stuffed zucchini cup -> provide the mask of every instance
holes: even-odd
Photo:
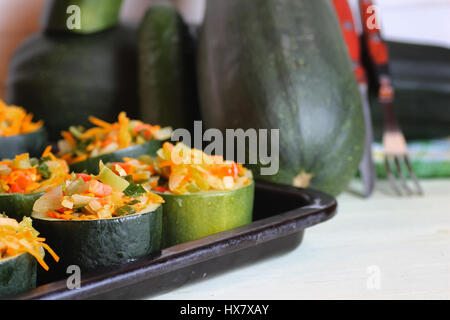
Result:
[[[36,156],[40,155],[47,145],[47,133],[44,128],[42,121],[32,122],[33,114],[27,114],[23,108],[15,106],[8,106],[0,98],[0,158],[13,158],[15,155],[23,153],[28,153],[32,156]]]
[[[198,239],[209,235],[248,224],[252,222],[252,216],[254,196],[254,184],[251,173],[241,165],[231,161],[224,161],[223,157],[207,155],[199,150],[191,149],[180,143],[175,146],[167,142],[157,151],[158,156],[153,159],[147,156],[143,156],[138,159],[125,158],[124,162],[110,164],[111,168],[120,174],[140,182],[159,193],[165,200],[163,211],[163,248],[185,242]]]
[[[70,265],[78,265],[83,271],[106,267],[123,263],[160,250],[162,226],[162,212],[161,205],[164,201],[162,197],[145,189],[141,186],[129,182],[117,175],[108,168],[102,166],[98,176],[83,174],[75,174],[61,185],[52,189],[35,202],[32,217],[36,226],[47,240],[61,255],[61,260],[57,267],[56,275],[64,274],[66,267]]]
[[[143,154],[154,154],[162,146],[162,141],[170,138],[172,131],[170,127],[163,128],[144,123],[138,120],[131,120],[127,117],[125,112],[121,112],[118,117],[118,122],[112,124],[91,116],[89,120],[95,126],[87,130],[80,126],[77,127],[73,126],[67,131],[62,132],[63,139],[58,142],[59,151],[59,156],[69,163],[71,171],[98,174],[98,164],[101,159],[104,163],[116,161],[121,161],[124,156],[137,157]]]
[[[0,213],[4,213],[11,218],[21,221],[24,216],[31,216],[33,206],[35,201],[47,190],[62,183],[69,176],[67,163],[63,160],[58,159],[50,152],[51,148],[49,145],[39,159],[34,158],[30,158],[28,153],[17,155],[13,160],[5,159],[0,162]]]
[[[0,219],[0,297],[17,294],[31,289],[36,286],[36,259],[45,270],[49,269],[48,265],[44,262],[44,249],[48,251],[57,262],[60,259],[48,245],[44,243],[45,239],[38,237],[39,233],[33,228],[31,218],[25,217],[19,224],[15,219],[11,219],[1,214]]]

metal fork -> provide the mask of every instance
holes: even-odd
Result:
[[[383,111],[385,124],[383,136],[383,144],[385,156],[384,160],[387,176],[395,192],[399,195],[407,194],[411,196],[414,192],[409,186],[402,167],[404,167],[408,173],[415,186],[415,193],[422,195],[423,190],[412,168],[408,155],[407,144],[396,117],[394,107],[394,90],[392,84],[392,80],[389,68],[389,57],[387,47],[380,34],[379,25],[370,24],[369,21],[373,21],[374,7],[371,0],[359,0],[359,4],[363,29],[363,34],[368,55],[370,60],[373,65],[379,87],[378,98],[379,103]],[[404,192],[403,193],[396,179],[397,174]]]

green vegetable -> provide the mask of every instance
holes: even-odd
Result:
[[[16,219],[18,221],[22,221],[22,218],[26,216],[31,216],[33,206],[36,200],[42,196],[44,192],[29,194],[14,193],[10,193],[0,194],[0,213],[4,213],[10,218]]]
[[[128,205],[127,205],[117,208],[117,212],[119,216],[124,216],[134,214],[135,212],[134,208]]]
[[[117,25],[122,2],[122,0],[50,0],[46,9],[46,13],[44,17],[44,27],[47,31],[52,32],[87,34],[93,33],[105,30]],[[79,28],[76,24],[77,12],[72,6],[74,5],[79,8]],[[68,25],[75,25],[69,29]]]
[[[40,157],[46,146],[48,145],[47,132],[45,128],[41,128],[33,132],[26,134],[4,137],[0,137],[0,159],[13,159],[16,155],[25,153],[29,153],[31,157]]]
[[[38,165],[37,168],[38,173],[41,174],[44,179],[46,179],[50,178],[51,174],[49,169],[47,165],[44,163],[42,163]]]
[[[94,157],[89,158],[86,160],[74,163],[69,166],[71,171],[78,172],[82,172],[86,170],[87,173],[94,174],[99,174],[99,162],[101,159],[104,163],[115,162],[122,162],[124,157],[137,158],[142,155],[145,154],[156,156],[156,152],[162,145],[162,141],[156,140],[151,140],[143,144],[132,146],[127,148],[121,149],[114,152]]]
[[[134,184],[130,184],[123,192],[126,196],[131,197],[138,197],[141,195],[146,193],[146,190],[140,185]]]
[[[332,4],[329,0],[300,0],[294,1],[274,0],[247,1],[237,0],[209,0],[201,35],[198,62],[199,87],[202,116],[206,127],[223,130],[233,128],[279,129],[279,171],[272,175],[261,175],[260,167],[267,167],[260,162],[251,168],[256,179],[271,181],[277,183],[314,188],[336,195],[343,191],[357,171],[364,149],[365,128],[360,95],[347,51]]]
[[[77,265],[84,272],[104,267],[109,267],[131,261],[142,256],[160,251],[162,226],[162,207],[158,206],[143,212],[116,218],[92,220],[74,221],[59,220],[48,218],[42,213],[33,212],[33,226],[40,232],[40,236],[45,237],[48,245],[59,254],[61,259],[58,263],[50,262],[51,280],[67,276],[66,271],[68,265]]]
[[[103,166],[98,176],[98,180],[104,183],[109,185],[116,191],[123,192],[125,193],[128,189],[130,185],[130,183],[126,180],[117,175],[110,169],[106,166]]]
[[[60,132],[74,125],[82,125],[87,128],[91,126],[86,115],[92,115],[109,122],[113,122],[126,105],[127,115],[133,118],[138,118],[137,79],[136,30],[132,27],[118,26],[105,31],[88,35],[70,35],[57,33],[39,32],[26,39],[10,59],[7,86],[7,101],[12,104],[24,106],[39,119],[43,119],[51,141],[57,141],[60,137]],[[38,149],[41,153],[40,141],[26,141],[31,150]]]
[[[168,247],[177,244],[198,239],[210,235],[223,231],[242,226],[252,222],[252,217],[254,197],[254,181],[251,184],[235,190],[222,192],[204,192],[179,195],[167,193],[160,193],[166,202],[163,205],[163,247]]]
[[[196,83],[195,60],[195,42],[187,26],[175,7],[168,3],[151,5],[140,23],[138,36],[139,78],[140,109],[144,122],[157,123],[163,126],[171,126],[175,128],[184,128],[191,129],[194,120],[199,119],[199,115]]]
[[[0,298],[21,293],[27,291],[36,287],[36,280],[37,264],[35,259],[28,252],[14,257],[0,259]]]

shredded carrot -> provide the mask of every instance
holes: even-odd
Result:
[[[49,146],[47,146],[42,155],[42,158],[44,158],[50,155],[52,147],[50,144]]]
[[[89,121],[95,125],[102,128],[106,129],[110,129],[112,125],[111,124],[107,122],[97,118],[93,116],[89,116]]]
[[[62,131],[61,134],[66,141],[73,147],[76,146],[76,142],[71,133],[66,131]]]
[[[62,183],[69,175],[69,169],[66,161],[56,158],[51,152],[51,148],[49,145],[44,152],[41,160],[34,159],[38,163],[33,166],[28,153],[18,155],[12,160],[5,160],[0,162],[0,193],[26,193],[24,194],[39,192]],[[47,166],[48,161],[52,161],[52,165]]]
[[[0,137],[12,136],[15,135],[24,134],[36,131],[43,126],[43,121],[32,122],[33,114],[27,114],[23,108],[16,106],[8,106],[4,101],[0,99]]]
[[[45,239],[38,237],[38,233],[32,226],[32,222],[31,218],[25,217],[20,224],[16,220],[4,217],[0,217],[0,259],[5,258],[13,257],[24,253],[28,253],[33,256],[44,269],[48,271],[49,269],[42,256],[40,250],[42,248],[48,251],[56,262],[59,262],[59,257],[48,245],[44,243]]]
[[[101,154],[109,153],[135,145],[142,144],[150,140],[155,139],[165,140],[169,138],[171,134],[171,128],[162,128],[157,125],[144,124],[142,121],[129,119],[125,112],[120,112],[118,116],[118,121],[114,123],[109,123],[94,116],[89,116],[89,121],[96,126],[86,130],[82,127],[71,127],[70,131],[65,131],[61,132],[63,140],[58,143],[60,150],[58,156],[65,159],[70,164],[76,162],[82,161],[90,157],[94,157]]]

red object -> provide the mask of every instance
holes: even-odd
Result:
[[[13,184],[12,186],[11,184],[11,189],[12,193],[24,193],[25,191],[25,190],[21,188],[18,184]]]
[[[84,182],[86,182],[91,180],[91,176],[87,174],[81,173],[77,174],[77,176],[76,174],[77,178],[82,178]]]
[[[389,58],[387,45],[382,40],[378,21],[376,21],[376,7],[371,0],[359,0],[360,11],[362,24],[364,31],[366,43],[370,55],[372,60],[378,65],[387,65]]]
[[[359,83],[367,83],[366,73],[361,63],[361,52],[359,40],[359,37],[356,31],[354,21],[351,10],[348,4],[347,0],[333,0],[334,7],[338,16],[342,32],[347,45],[348,50],[352,61],[353,62],[355,75]]]
[[[163,193],[167,191],[169,191],[169,189],[164,187],[159,186],[155,188],[155,191]]]

